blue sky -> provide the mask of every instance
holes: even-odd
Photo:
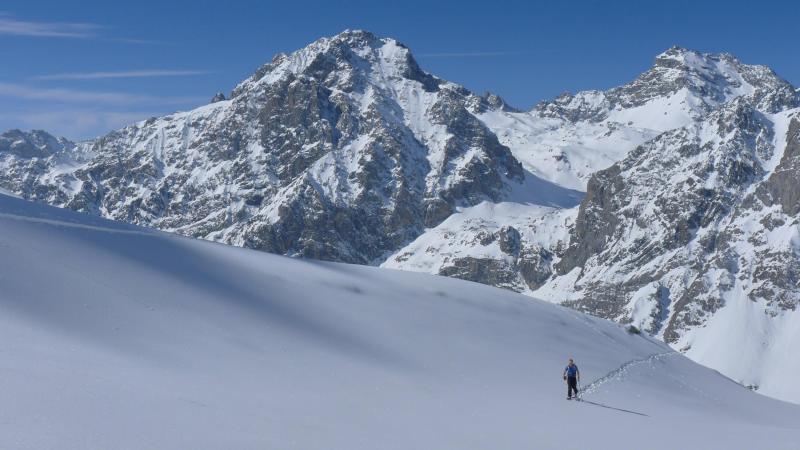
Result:
[[[800,2],[778,1],[538,1],[281,1],[134,1],[130,2],[3,0],[0,11],[0,128],[40,128],[72,138],[88,138],[146,117],[192,108],[208,101],[216,91],[228,91],[278,52],[290,52],[322,36],[332,35],[348,28],[360,28],[396,38],[410,47],[423,69],[478,92],[493,91],[522,109],[567,90],[604,89],[627,82],[650,66],[655,55],[675,44],[703,51],[733,53],[746,63],[767,64],[792,83],[800,86],[800,60],[797,56],[796,22],[800,12]]]

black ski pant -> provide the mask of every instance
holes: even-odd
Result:
[[[577,382],[577,377],[573,377],[569,376],[571,377],[567,377],[568,393],[567,397],[572,397],[574,391],[574,395],[576,398],[578,393]]]

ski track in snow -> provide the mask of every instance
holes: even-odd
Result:
[[[645,417],[651,417],[648,414],[623,408],[619,408],[600,403],[595,402],[579,398],[579,402],[598,406],[604,408],[622,412],[628,413]]]
[[[617,380],[622,381],[630,368],[642,364],[655,362],[667,357],[679,355],[681,354],[672,350],[668,352],[656,353],[643,358],[630,360],[626,362],[616,369],[601,377],[593,381],[584,387],[581,388],[580,395],[590,394],[594,393],[601,386],[611,381]]]

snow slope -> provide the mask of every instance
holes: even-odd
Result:
[[[544,117],[537,111],[522,112],[491,110],[477,116],[498,136],[501,143],[507,146],[526,169],[536,176],[567,188],[585,191],[587,182],[593,173],[603,169],[624,158],[631,149],[657,136],[663,130],[643,127],[638,121],[630,120],[620,123],[615,116],[599,122],[583,121],[574,122],[558,118]],[[646,105],[653,109],[662,106],[658,103]],[[676,115],[670,111],[670,118]]]
[[[797,448],[800,407],[760,396],[670,350],[665,344],[625,332],[618,325],[503,290],[447,278],[359,266],[294,259],[170,235],[0,196],[0,405],[0,448],[234,449],[531,448],[721,448]],[[585,403],[566,402],[560,374],[566,356],[575,356],[589,387]]]

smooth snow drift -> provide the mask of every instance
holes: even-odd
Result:
[[[173,236],[0,196],[0,405],[0,448],[29,449],[289,449],[478,449],[757,448],[794,449],[800,432],[800,407],[760,396],[670,350],[665,344],[625,332],[618,325],[503,290],[458,280],[375,268],[299,260]],[[588,387],[584,403],[567,402],[560,374],[568,356],[574,356]]]

